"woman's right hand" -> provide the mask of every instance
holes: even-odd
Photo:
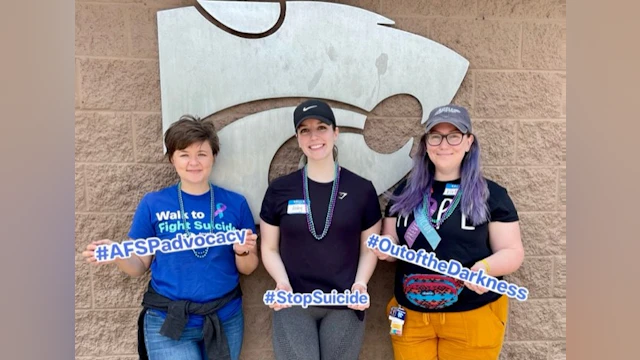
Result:
[[[382,222],[381,236],[389,239],[393,244],[398,245],[399,243],[397,234],[396,229],[396,217],[385,217]],[[392,262],[396,261],[396,258],[382,252],[376,248],[371,250],[378,258],[380,260]]]
[[[82,255],[88,263],[91,263],[95,265],[102,264],[113,263],[114,260],[98,262],[95,256],[95,252],[96,248],[100,245],[108,245],[114,243],[112,240],[104,239],[102,240],[94,241],[87,245],[86,250],[82,252]]]
[[[288,283],[277,283],[275,288],[276,292],[278,290],[282,290],[290,292],[292,292],[292,288],[290,284]],[[293,305],[276,304],[278,303],[275,302],[272,304],[268,306],[274,310],[274,311],[278,311],[285,308],[289,308]]]
[[[375,249],[370,248],[371,251],[376,255],[379,260],[386,261],[384,260],[391,261],[395,261],[396,259],[388,254],[382,253],[379,249],[375,248]],[[398,245],[398,242],[394,236],[390,235],[382,235],[380,236],[389,239],[393,244]]]
[[[380,250],[376,249],[370,249],[377,257],[378,259],[383,261],[388,259],[390,255],[382,253]]]

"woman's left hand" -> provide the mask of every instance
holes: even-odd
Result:
[[[360,283],[354,283],[351,288],[351,293],[357,291],[361,294],[360,295],[364,294],[368,295],[367,288]],[[352,304],[348,305],[348,308],[356,310],[364,310],[370,307],[370,298],[369,301],[365,304]]]
[[[478,285],[468,282],[464,283],[466,287],[480,295],[481,295],[489,291],[488,289]],[[484,263],[480,262],[476,262],[473,267],[470,268],[470,270],[475,271],[477,271],[481,269],[486,273],[486,267]]]
[[[240,255],[250,251],[255,248],[257,241],[257,234],[254,234],[251,229],[246,229],[246,233],[245,240],[244,244],[236,243],[233,244],[233,250],[236,254]]]

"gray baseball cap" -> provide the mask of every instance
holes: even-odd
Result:
[[[426,125],[425,132],[429,132],[435,125],[442,123],[449,123],[453,125],[464,134],[472,133],[472,127],[470,118],[467,110],[463,107],[457,105],[449,104],[443,106],[437,107],[431,111],[427,120]]]

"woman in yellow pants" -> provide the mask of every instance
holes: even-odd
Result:
[[[386,209],[382,233],[398,245],[406,245],[409,249],[433,252],[439,260],[456,260],[463,266],[475,271],[481,270],[498,279],[517,270],[522,263],[524,255],[521,239],[517,211],[505,188],[483,177],[480,168],[480,148],[477,137],[472,133],[471,121],[466,109],[455,105],[446,105],[434,109],[427,120],[425,133],[421,138],[410,175],[395,191]],[[396,360],[475,360],[498,359],[502,345],[508,310],[508,297],[469,282],[465,282],[404,261],[398,261],[395,278],[394,295],[386,310],[405,313],[404,323],[391,338]],[[375,250],[380,259],[391,261],[397,260]],[[526,292],[517,295],[526,298]]]

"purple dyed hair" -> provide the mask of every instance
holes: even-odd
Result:
[[[480,146],[476,135],[468,153],[464,156],[461,166],[461,184],[460,188],[462,192],[461,205],[461,212],[475,225],[479,225],[489,220],[489,213],[487,202],[489,193],[486,181],[482,174],[480,163]],[[413,167],[407,179],[407,183],[402,193],[396,196],[392,195],[389,198],[395,202],[390,209],[390,214],[399,214],[403,216],[408,216],[417,207],[421,204],[424,194],[431,189],[435,172],[435,165],[430,160],[426,151],[426,133],[421,138],[417,151],[413,158]]]

